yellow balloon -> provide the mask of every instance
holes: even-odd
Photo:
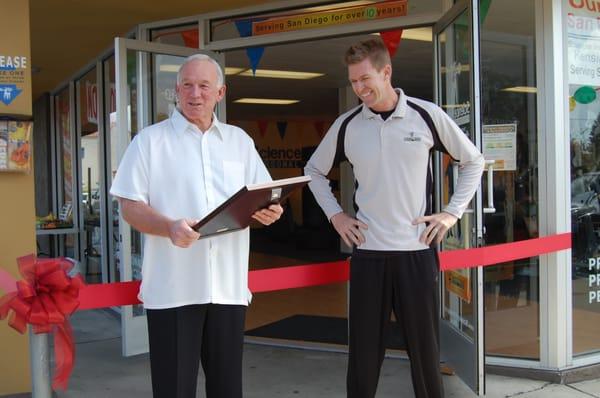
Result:
[[[571,113],[575,108],[576,106],[576,101],[573,96],[570,96],[569,99],[569,107]]]

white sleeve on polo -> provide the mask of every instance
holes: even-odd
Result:
[[[451,157],[459,162],[458,173],[458,181],[453,194],[448,204],[443,210],[459,218],[461,217],[468,205],[480,183],[485,161],[482,154],[473,143],[448,114],[439,107],[435,106],[431,108],[430,114],[437,128],[439,137]]]
[[[329,220],[336,214],[344,211],[333,194],[328,177],[327,176],[333,166],[334,158],[336,154],[337,143],[337,139],[341,123],[347,114],[344,114],[334,122],[308,161],[304,169],[305,175],[312,177],[309,186],[317,202],[322,209]]]
[[[149,194],[148,196],[149,187],[148,166],[143,148],[144,136],[140,132],[131,142],[122,158],[118,168],[110,190],[111,195],[135,201],[140,201],[149,204]]]

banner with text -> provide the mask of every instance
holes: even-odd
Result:
[[[407,0],[399,0],[361,6],[333,10],[277,17],[262,21],[252,23],[252,35],[261,35],[308,29],[320,28],[335,25],[343,25],[343,24],[396,17],[405,16],[407,12]]]
[[[600,7],[589,7],[589,2],[581,0],[569,0],[567,7],[568,56],[568,64],[569,84],[600,86]]]

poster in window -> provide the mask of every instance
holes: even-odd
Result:
[[[0,171],[31,172],[31,150],[32,122],[28,121],[0,121]]]
[[[495,171],[516,171],[516,147],[517,127],[516,123],[507,124],[483,125],[483,153],[485,160],[495,160],[493,167]]]
[[[8,168],[8,120],[0,120],[0,170],[7,170]]]

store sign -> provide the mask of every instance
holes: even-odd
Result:
[[[569,83],[579,85],[592,85],[596,86],[600,85],[600,2],[596,1],[582,0],[569,0],[567,9],[568,11],[567,20],[568,42],[568,64]]]
[[[588,303],[600,303],[600,257],[596,258],[588,258],[588,269],[589,273],[588,278]]]
[[[596,0],[568,0],[567,8],[569,13],[574,13],[578,15],[581,15],[593,17],[600,17],[600,1]]]
[[[299,148],[272,148],[270,145],[265,148],[258,149],[258,151],[266,167],[270,169],[275,168],[301,168],[305,165],[302,158],[302,150]]]
[[[263,21],[256,22],[252,23],[252,35],[261,35],[317,28],[378,19],[382,19],[403,16],[407,14],[407,0],[400,0],[362,6],[328,11],[291,15],[283,17],[277,17]]]
[[[2,2],[2,10],[12,18],[4,18],[0,26],[0,115],[9,116],[13,115],[24,116],[31,116],[32,112],[30,48],[30,40],[29,25],[21,22],[29,20],[29,11],[28,2],[15,0]]]

